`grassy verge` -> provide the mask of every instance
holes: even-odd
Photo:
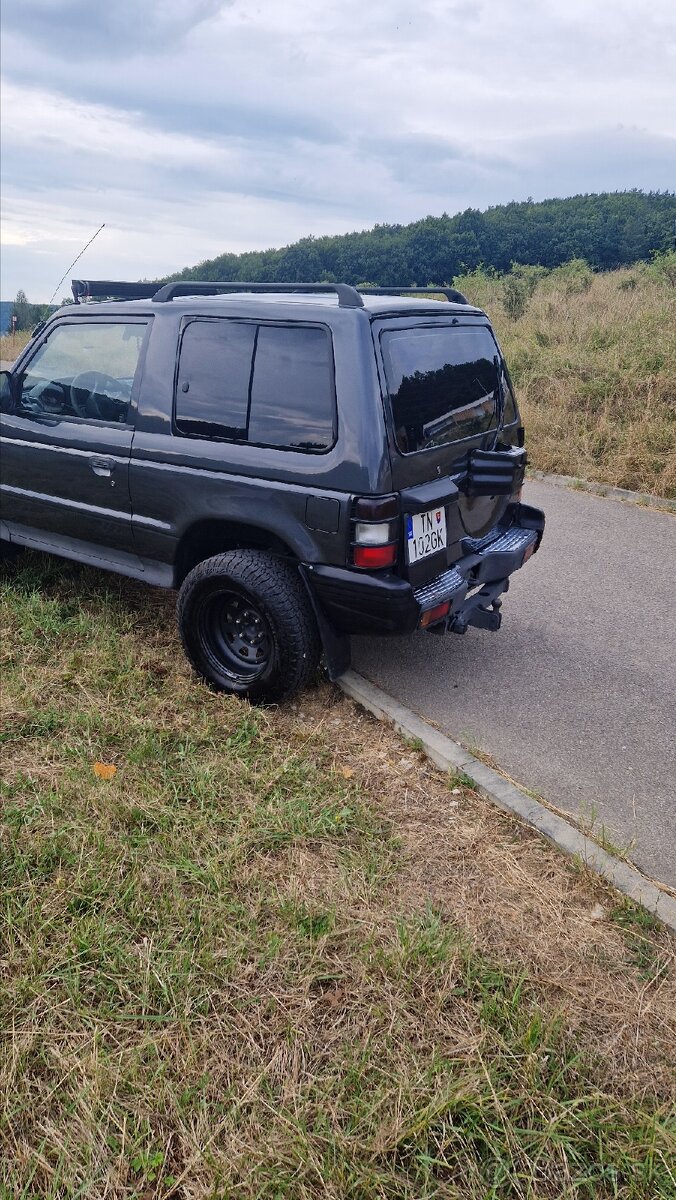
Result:
[[[0,335],[0,360],[12,362],[26,345],[30,339],[30,331],[24,331],[14,334],[8,334]]]
[[[501,279],[478,271],[458,281],[464,292],[490,314],[512,372],[526,428],[529,459],[535,468],[671,498],[676,497],[676,291],[671,280],[646,265],[595,275],[572,264],[547,274],[538,268],[525,268]]]
[[[68,564],[28,555],[2,577],[3,833],[0,1096],[2,1117],[1,1188],[8,1197],[159,1197],[370,1198],[673,1197],[676,1186],[674,944],[663,930],[462,785],[435,772],[411,749],[324,684],[284,711],[259,711],[210,693],[188,676],[173,630],[172,597]]]

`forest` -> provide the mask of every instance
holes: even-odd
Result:
[[[676,193],[633,191],[579,195],[572,198],[514,202],[485,210],[469,209],[455,215],[429,216],[407,225],[379,224],[367,231],[315,238],[311,235],[283,248],[234,254],[229,252],[167,277],[171,279],[188,279],[292,282],[307,281],[370,283],[382,286],[452,283],[456,276],[481,267],[502,273],[510,270],[513,262],[553,269],[571,260],[584,259],[594,271],[611,270],[650,258],[653,253],[673,249],[676,230]]]
[[[606,271],[648,260],[655,254],[672,250],[676,242],[676,193],[633,191],[579,195],[572,198],[514,202],[484,210],[469,209],[455,215],[429,216],[407,225],[379,224],[369,230],[333,236],[306,237],[286,247],[237,254],[227,253],[164,277],[159,283],[177,279],[288,282],[327,282],[370,283],[378,286],[449,284],[459,275],[478,270],[508,273],[514,264],[552,269],[574,260],[584,260],[593,271]],[[6,323],[11,328],[13,316],[16,331],[29,330],[53,311],[54,306],[30,304],[22,290],[17,295]]]

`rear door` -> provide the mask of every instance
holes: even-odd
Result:
[[[0,500],[2,517],[12,536],[26,542],[65,553],[84,553],[87,557],[136,557],[133,553],[129,483],[129,463],[140,360],[149,322],[145,317],[68,318],[51,326],[15,376],[13,394],[0,416]]]
[[[520,456],[506,447],[503,438],[516,440],[518,416],[501,355],[487,319],[479,317],[429,317],[383,320],[374,327],[384,384],[394,489],[401,493],[405,522],[405,556],[407,575],[417,587],[456,561],[463,552],[463,540],[483,538],[504,515],[509,499],[512,459]]]

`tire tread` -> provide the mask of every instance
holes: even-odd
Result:
[[[199,563],[186,577],[180,590],[177,605],[177,619],[184,650],[192,664],[211,686],[246,695],[253,701],[279,702],[302,690],[313,678],[319,662],[321,646],[316,620],[299,574],[291,565],[266,551],[241,549],[221,553]],[[274,679],[262,686],[255,680],[249,688],[225,689],[219,682],[209,677],[192,644],[190,636],[190,607],[197,590],[216,578],[228,577],[263,603],[273,625],[275,652],[280,660]]]

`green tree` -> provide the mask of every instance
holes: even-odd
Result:
[[[11,320],[10,324],[14,324],[17,331],[31,330],[41,321],[53,311],[56,306],[34,304],[30,303],[23,289],[19,289],[14,301],[10,318],[16,321]]]
[[[590,271],[607,270],[651,259],[653,253],[664,253],[673,248],[673,233],[676,222],[676,193],[633,191],[591,194],[535,202],[531,199],[488,208],[485,212],[470,208],[455,215],[427,216],[408,225],[378,224],[371,230],[335,236],[306,237],[289,246],[240,254],[225,254],[174,275],[173,279],[311,281],[330,279],[354,283],[367,278],[380,286],[420,283],[451,284],[459,271],[471,272],[479,266],[513,276],[512,263],[521,264],[522,275],[508,289],[525,292],[527,303],[531,278],[522,273],[529,267],[554,269],[575,260],[584,260],[584,269],[576,267],[567,282],[569,287],[584,288]]]
[[[20,288],[16,295],[11,315],[12,320],[12,324],[17,330],[22,331],[30,328],[30,310],[32,306],[29,303],[25,292]]]

